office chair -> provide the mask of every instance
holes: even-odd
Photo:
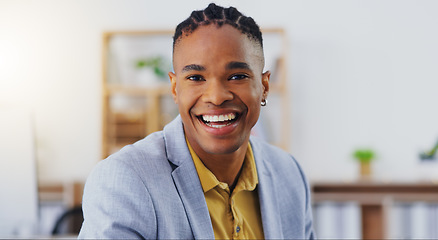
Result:
[[[75,234],[79,234],[80,229],[83,221],[83,217],[82,206],[80,205],[69,209],[65,212],[58,218],[52,231],[52,235]]]

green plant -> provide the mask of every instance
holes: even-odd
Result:
[[[146,68],[148,67],[152,69],[157,76],[161,78],[165,78],[167,73],[166,70],[166,64],[164,60],[161,56],[156,56],[158,57],[153,57],[145,59],[138,60],[136,64],[136,67],[139,68]]]
[[[370,149],[359,149],[355,151],[354,150],[353,156],[360,162],[366,163],[370,162],[374,159],[375,155],[374,151]]]
[[[438,150],[438,140],[434,147],[430,150],[425,152],[420,153],[420,159],[425,160],[431,160],[435,159],[436,156],[435,156]]]

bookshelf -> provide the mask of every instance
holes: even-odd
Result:
[[[162,130],[165,125],[178,115],[178,107],[174,104],[170,89],[170,82],[167,76],[167,72],[172,71],[171,63],[172,53],[172,41],[173,31],[167,30],[155,30],[153,31],[113,31],[103,33],[102,70],[102,106],[102,158],[105,158],[127,144],[133,143],[156,131]],[[289,119],[289,102],[286,65],[287,59],[287,47],[286,35],[283,29],[263,29],[266,69],[271,71],[271,84],[268,98],[269,102],[267,107],[262,108],[260,119],[253,130],[253,134],[264,138],[268,141],[287,150],[289,143],[290,124]],[[159,77],[151,72],[144,64],[158,59],[161,64],[159,73],[166,72],[165,76]]]

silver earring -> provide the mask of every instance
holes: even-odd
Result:
[[[266,106],[268,101],[266,100],[268,99],[263,99],[261,102],[261,106]]]

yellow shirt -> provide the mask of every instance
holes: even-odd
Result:
[[[248,148],[241,173],[237,183],[231,195],[228,184],[218,181],[214,174],[204,165],[187,141],[188,146],[196,168],[201,183],[213,226],[214,234],[216,239],[264,239],[258,194],[256,190],[258,179],[253,153],[249,143]]]

